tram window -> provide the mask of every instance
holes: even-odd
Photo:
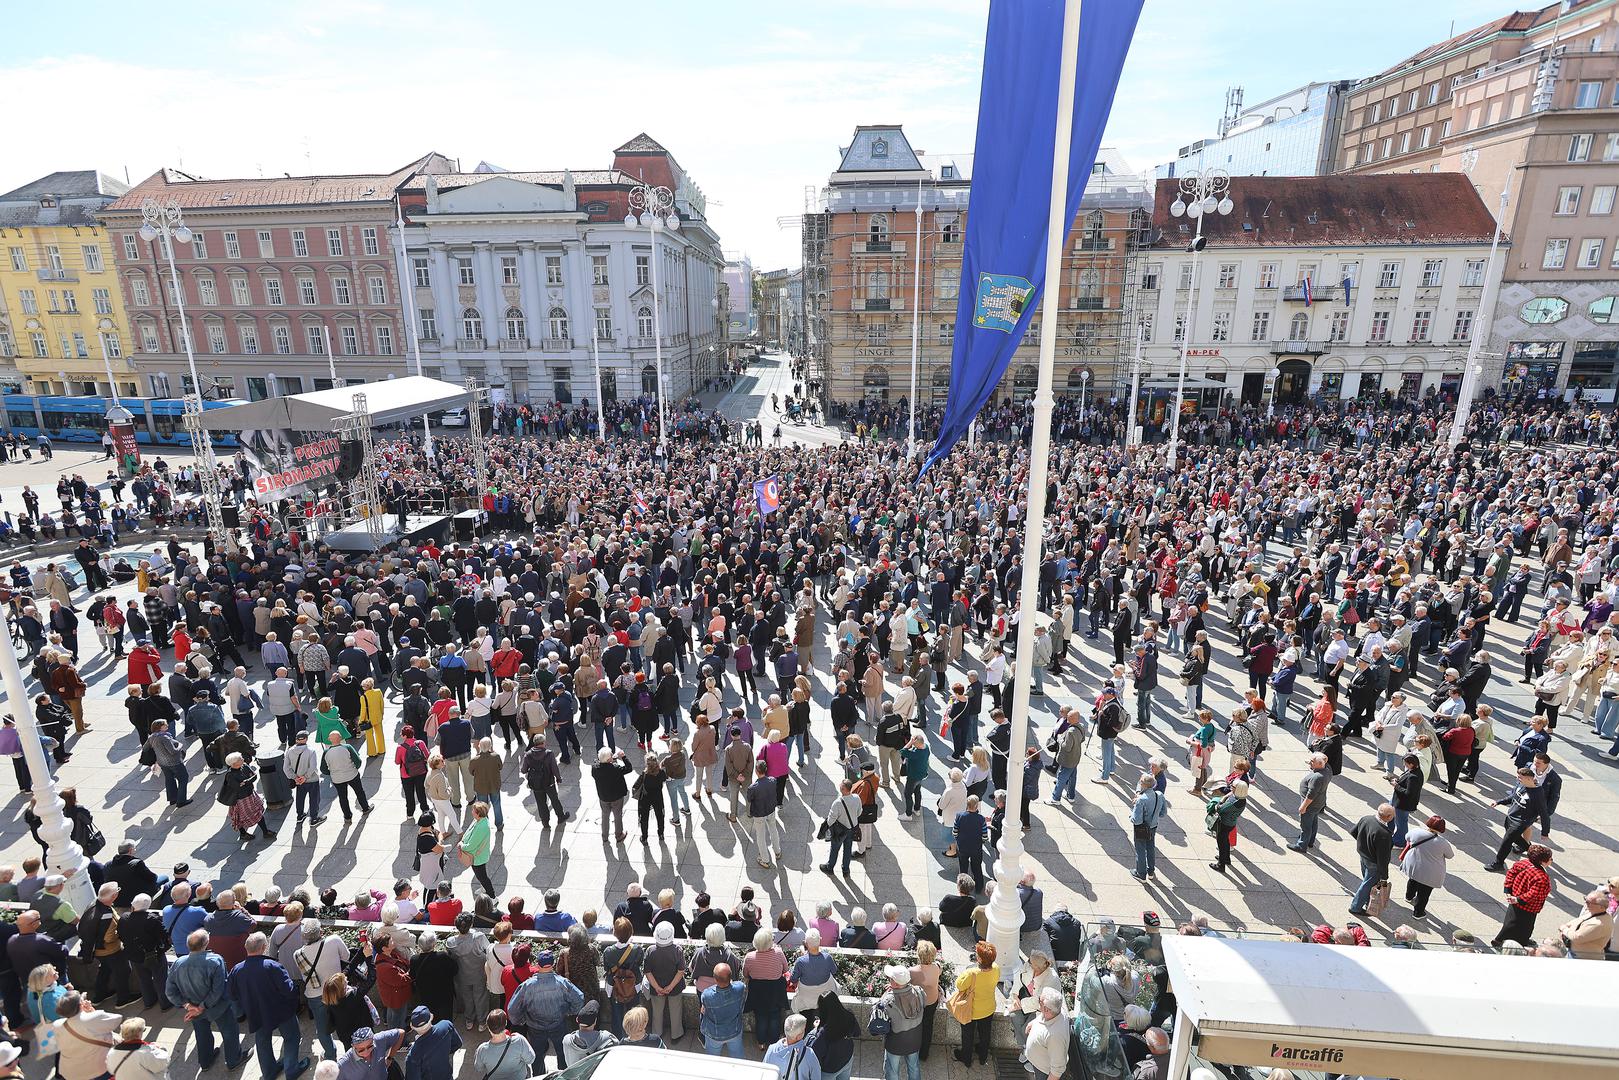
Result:
[[[157,435],[164,438],[173,437],[176,428],[175,417],[160,414],[152,416],[153,427]]]
[[[8,411],[7,416],[7,424],[13,428],[35,428],[37,424],[37,418],[33,412]]]
[[[44,417],[44,424],[47,431],[58,432],[63,429],[63,417],[61,413],[51,412],[45,412]]]

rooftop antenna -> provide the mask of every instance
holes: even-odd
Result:
[[[129,169],[127,163],[124,167],[125,181],[127,185],[131,185]]]
[[[1242,110],[1244,92],[1242,86],[1232,86],[1226,91],[1224,111],[1218,127],[1219,137],[1224,138],[1234,126]]]

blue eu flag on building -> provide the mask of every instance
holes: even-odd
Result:
[[[922,470],[941,460],[964,434],[991,395],[1026,332],[1044,285],[1044,251],[1051,191],[1053,133],[1056,122],[1065,0],[990,0],[973,173],[948,398],[938,440]],[[1074,219],[1097,153],[1128,49],[1143,0],[1092,0],[1081,7],[1070,156],[1067,171],[1066,222]]]

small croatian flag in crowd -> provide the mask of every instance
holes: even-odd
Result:
[[[641,493],[637,492],[633,495],[632,504],[638,515],[644,516],[648,510],[648,505],[644,496]]]

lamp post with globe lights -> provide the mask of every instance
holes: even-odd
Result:
[[[1088,385],[1091,375],[1089,368],[1085,368],[1080,371],[1079,376],[1081,383],[1081,403],[1079,417],[1080,424],[1083,425],[1086,417],[1087,395]]]
[[[675,210],[675,196],[669,188],[641,183],[631,189],[628,198],[630,212],[625,215],[624,222],[627,227],[647,226],[652,246],[650,261],[653,298],[652,306],[657,384],[658,430],[658,455],[667,460],[665,385],[661,345],[661,328],[657,233],[660,225],[674,231],[680,229],[680,219]]]
[[[1192,171],[1179,179],[1179,194],[1169,208],[1170,214],[1177,218],[1189,216],[1195,220],[1195,234],[1186,248],[1191,255],[1191,277],[1179,351],[1179,369],[1167,456],[1168,462],[1172,468],[1177,461],[1179,431],[1187,364],[1187,349],[1191,340],[1196,307],[1199,255],[1206,245],[1203,229],[1204,217],[1210,214],[1229,215],[1235,207],[1229,196],[1230,176],[1224,169],[1211,169]]]
[[[163,250],[167,260],[173,293],[192,384],[192,393],[186,396],[184,421],[192,442],[193,452],[198,456],[197,473],[210,537],[216,552],[231,553],[235,551],[234,535],[224,525],[221,500],[222,494],[212,442],[203,420],[202,388],[184,304],[184,290],[175,264],[174,243],[191,243],[193,233],[184,223],[180,206],[173,200],[163,204],[149,197],[141,205],[143,223],[139,234],[149,243],[161,237]]]
[[[1275,414],[1276,393],[1281,373],[1279,366],[1273,366],[1266,373],[1268,388],[1267,418],[1273,418]]]

